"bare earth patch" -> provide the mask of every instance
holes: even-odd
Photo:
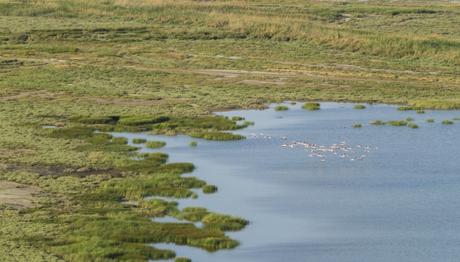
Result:
[[[37,187],[20,184],[14,182],[4,181],[0,181],[0,205],[4,205],[13,207],[18,208],[29,208],[33,206],[35,198],[35,195],[39,193],[40,189]]]

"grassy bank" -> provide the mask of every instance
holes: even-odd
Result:
[[[140,155],[122,139],[116,139],[93,131],[145,131],[161,134],[185,134],[211,140],[232,140],[245,138],[229,133],[253,123],[211,116],[212,111],[242,108],[265,108],[269,102],[304,101],[308,110],[320,109],[312,101],[344,101],[393,103],[421,111],[426,108],[445,109],[460,109],[460,11],[458,4],[445,1],[283,1],[206,1],[108,0],[18,1],[0,0],[0,163],[0,179],[36,186],[41,189],[32,208],[19,208],[2,204],[0,212],[0,260],[73,261],[98,260],[102,261],[119,260],[144,261],[150,258],[174,257],[174,252],[150,248],[146,243],[167,242],[190,245],[213,251],[236,246],[238,242],[225,236],[225,231],[241,229],[247,224],[247,220],[201,210],[178,210],[173,203],[142,200],[146,196],[196,197],[191,189],[200,189],[208,193],[217,192],[217,187],[196,178],[180,177],[181,173],[193,171],[193,163],[168,163],[165,154]],[[189,217],[191,221],[202,221],[207,227],[197,229],[191,224],[162,224],[151,222],[149,216]]]

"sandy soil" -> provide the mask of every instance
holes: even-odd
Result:
[[[0,205],[5,205],[17,208],[28,208],[33,206],[34,204],[35,195],[39,193],[40,189],[37,187],[25,185],[7,181],[0,181]]]

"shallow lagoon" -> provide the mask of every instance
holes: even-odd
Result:
[[[441,124],[442,120],[460,117],[460,111],[428,111],[424,114],[418,114],[414,111],[398,111],[395,106],[369,105],[363,110],[353,109],[354,104],[322,103],[321,110],[312,112],[301,109],[301,105],[289,105],[289,111],[261,110],[250,110],[219,113],[228,116],[242,116],[256,124],[238,132],[249,138],[245,140],[220,142],[192,139],[186,136],[173,137],[120,133],[116,136],[140,137],[166,141],[168,146],[159,150],[141,149],[146,152],[159,151],[168,153],[172,162],[193,162],[198,168],[191,174],[219,187],[219,191],[214,194],[200,194],[198,199],[179,200],[179,207],[202,206],[214,211],[241,216],[252,222],[244,231],[229,234],[242,243],[235,249],[211,253],[195,248],[165,244],[159,244],[154,247],[174,249],[178,256],[190,257],[195,261],[404,261],[457,261],[460,256],[460,208],[460,122],[449,126]],[[323,158],[311,157],[311,153],[302,148],[291,148],[281,146],[295,140],[309,142],[328,147],[334,144],[346,143],[351,148],[366,146],[370,148],[363,159],[358,161],[329,154]],[[373,120],[403,120],[411,116],[421,128],[413,129],[407,127],[375,126],[367,124]],[[190,141],[198,141],[198,147],[189,147]],[[428,118],[436,118],[436,123],[425,123]],[[356,123],[364,124],[362,128],[351,128]]]

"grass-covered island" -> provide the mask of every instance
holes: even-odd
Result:
[[[460,109],[460,5],[447,1],[275,1],[271,0],[249,1],[140,0],[136,1],[110,0],[0,1],[0,261],[140,261],[175,257],[174,250],[161,250],[148,245],[154,243],[173,243],[197,247],[211,251],[237,247],[238,241],[227,236],[226,231],[242,230],[251,219],[216,213],[201,207],[180,209],[174,202],[145,198],[151,196],[186,198],[197,197],[193,189],[219,194],[217,186],[192,176],[180,176],[194,170],[194,163],[171,163],[164,153],[139,153],[136,146],[150,142],[137,139],[131,146],[125,138],[113,138],[107,131],[146,132],[169,135],[186,134],[198,139],[219,140],[239,140],[245,137],[230,132],[254,124],[239,118],[231,119],[212,115],[212,111],[251,108],[266,108],[270,102],[303,101],[305,110],[317,111],[321,105],[313,101],[350,101],[364,103],[389,103],[403,106],[400,110]],[[197,227],[192,223],[156,223],[150,218],[171,216],[192,222],[201,221],[204,227]],[[397,120],[388,125],[419,127],[414,124]],[[450,125],[454,121],[439,119],[443,124]],[[384,121],[376,120],[373,125],[385,125]],[[185,256],[175,261],[190,261]]]

